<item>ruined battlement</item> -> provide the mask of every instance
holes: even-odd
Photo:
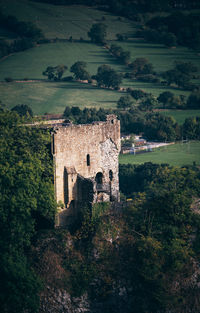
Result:
[[[115,115],[108,115],[106,122],[94,122],[91,124],[76,125],[70,124],[64,124],[53,128],[52,135],[52,153],[54,160],[55,193],[57,202],[62,201],[66,210],[73,206],[75,208],[88,199],[87,194],[90,193],[90,202],[94,203],[104,201],[118,201],[119,197],[118,164],[118,157],[120,150],[120,122]],[[84,186],[84,179],[87,180],[88,190]]]

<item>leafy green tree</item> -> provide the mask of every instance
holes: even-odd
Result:
[[[82,61],[78,61],[72,65],[70,69],[70,72],[74,73],[75,79],[86,80],[90,79],[90,75],[86,70],[86,68],[85,70],[87,64],[85,64],[87,63]]]
[[[132,71],[132,75],[135,76],[143,74],[153,74],[153,65],[150,63],[149,63],[148,59],[144,58],[136,58],[133,62],[129,64],[129,68],[130,67]]]
[[[159,102],[163,103],[163,107],[166,107],[167,105],[170,100],[174,95],[172,92],[167,91],[162,93],[161,93],[157,99]]]
[[[103,23],[96,23],[98,24],[93,24],[89,32],[88,33],[89,38],[91,38],[91,41],[94,43],[99,43],[103,44],[105,42],[106,36],[106,32],[107,26]]]
[[[3,309],[2,313],[13,312],[37,312],[39,301],[38,293],[41,287],[41,283],[28,264],[25,253],[30,247],[32,237],[36,233],[36,229],[53,226],[56,210],[56,203],[54,198],[53,175],[53,165],[49,150],[50,142],[50,135],[48,131],[29,127],[22,126],[23,121],[15,111],[11,112],[5,110],[0,112],[0,180],[1,192],[0,215],[0,244],[1,248],[0,267],[1,276],[0,299]],[[46,222],[41,224],[41,219]]]
[[[191,118],[186,118],[184,123],[183,126],[183,136],[188,139],[198,139],[199,141],[200,135],[200,131],[199,133],[200,127],[200,119],[197,117],[189,117]]]
[[[163,73],[162,76],[167,82],[168,85],[175,84],[179,87],[183,87],[183,88],[189,83],[190,79],[190,77],[186,74],[183,73],[176,69],[171,69],[173,70],[169,70]]]
[[[192,79],[193,74],[198,72],[198,67],[192,63],[190,62],[175,62],[175,69],[186,75],[190,76]]]
[[[141,100],[140,107],[141,110],[147,111],[151,111],[157,104],[157,99],[156,99],[152,96],[151,95],[147,96],[144,100]]]
[[[119,74],[113,69],[109,66],[107,65],[103,65],[99,67],[98,66],[97,76],[96,74],[96,79],[98,83],[99,86],[103,86],[107,87],[118,88],[122,80],[121,75]]]
[[[131,95],[134,99],[138,100],[147,96],[147,92],[146,94],[143,90],[137,89],[131,91]]]
[[[120,98],[117,103],[117,107],[120,108],[125,109],[131,107],[133,103],[133,101],[131,101],[131,97],[128,95],[129,96],[124,96],[120,97]]]
[[[163,141],[173,141],[180,137],[180,128],[173,118],[168,116],[164,116],[158,113],[150,113],[146,115],[146,119],[145,123],[144,132],[146,138],[151,139]]]
[[[170,33],[164,33],[161,40],[167,47],[173,47],[177,45],[177,39],[175,35],[176,34]]]
[[[64,65],[57,65],[59,66],[51,67],[53,66],[48,66],[44,72],[42,73],[43,75],[48,77],[49,80],[53,80],[58,81],[56,80],[61,80],[62,77],[64,73],[67,69],[68,67]]]
[[[198,91],[191,93],[189,97],[188,96],[187,104],[187,108],[194,109],[200,109],[200,92]]]
[[[26,116],[30,115],[28,116],[33,117],[33,112],[31,108],[27,105],[21,104],[23,105],[17,105],[12,108],[12,112],[13,111],[17,112],[20,116]]]

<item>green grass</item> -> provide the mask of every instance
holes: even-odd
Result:
[[[102,16],[106,17],[104,22],[108,27],[108,40],[114,40],[116,33],[122,33],[130,35],[135,33],[136,25],[125,18],[119,20],[117,16],[89,7],[79,6],[58,6],[26,0],[0,0],[0,7],[4,13],[17,16],[19,20],[32,21],[42,29],[47,38],[68,38],[71,36],[75,39],[82,37],[87,40],[87,33],[93,23],[102,21]],[[124,72],[128,69],[119,63],[115,58],[111,56],[107,50],[100,46],[85,42],[81,43],[75,42],[72,43],[66,42],[64,43],[44,44],[28,50],[14,54],[0,60],[0,81],[4,81],[4,77],[11,77],[14,79],[44,79],[42,72],[50,65],[54,66],[60,64],[66,64],[69,69],[71,65],[78,60],[87,62],[87,69],[92,74],[96,73],[98,66],[105,64],[109,64],[119,72]],[[95,89],[90,86],[79,88],[79,84],[41,83],[14,83],[10,84],[0,83],[1,100],[10,107],[20,103],[25,103],[31,106],[35,114],[40,114],[44,112],[61,112],[66,105],[80,105],[80,107],[90,106],[114,107],[121,94],[113,91]],[[174,49],[168,49],[161,45],[149,44],[137,39],[134,39],[128,42],[109,41],[122,46],[124,50],[130,51],[132,60],[138,57],[147,57],[153,64],[157,73],[172,68],[174,60],[189,61],[199,65],[200,57],[197,52],[181,47]],[[190,92],[181,90],[158,84],[135,82],[124,78],[122,86],[137,89],[142,89],[147,92],[157,96],[164,91],[170,91],[177,95],[181,94],[188,96]],[[183,114],[178,112],[173,116],[181,123],[183,119]],[[68,70],[64,76],[72,75]]]
[[[125,50],[131,52],[131,61],[136,58],[143,57],[147,58],[154,66],[155,71],[159,73],[168,70],[174,66],[174,61],[191,62],[198,66],[200,72],[200,58],[199,51],[194,51],[185,47],[178,46],[175,48],[166,48],[164,45],[160,44],[147,43],[141,39],[133,39],[132,41],[124,42],[118,42],[117,45],[119,45]]]
[[[191,117],[196,117],[196,116],[200,117],[200,110],[167,110],[165,111],[160,111],[160,113],[164,115],[173,117],[176,120],[178,124],[182,125],[184,122],[186,118]]]
[[[69,70],[72,64],[79,60],[87,62],[87,67],[88,71],[92,74],[96,73],[99,66],[103,64],[109,64],[113,67],[120,72],[124,70],[124,67],[118,64],[115,59],[110,56],[105,48],[89,43],[74,43],[67,42],[63,43],[58,43],[44,44],[34,48],[21,52],[16,53],[9,56],[0,60],[0,80],[4,80],[5,77],[11,77],[15,79],[22,79],[26,77],[32,79],[37,79],[46,78],[41,74],[46,68],[48,66],[55,66],[59,64],[64,64],[68,66],[68,71],[63,75],[65,76],[72,75]]]
[[[13,107],[17,104],[26,104],[30,106],[35,114],[54,113],[63,113],[66,106],[78,106],[82,109],[85,107],[94,107],[98,108],[102,107],[107,108],[116,108],[116,103],[119,98],[119,93],[115,91],[103,89],[99,89],[88,84],[74,83],[66,83],[44,82],[36,82],[18,83],[12,82],[14,83],[0,83],[0,88],[1,100],[9,109]]]
[[[177,143],[173,145],[163,147],[152,150],[154,151],[141,154],[131,155],[133,154],[120,155],[119,160],[119,164],[142,164],[146,162],[158,163],[159,164],[163,163],[167,163],[173,166],[177,166],[192,165],[196,161],[196,165],[200,165],[200,141],[192,141],[187,143]]]
[[[76,5],[72,6],[59,6],[42,3],[26,0],[0,0],[0,7],[5,15],[15,15],[19,20],[30,21],[35,23],[40,28],[41,28],[47,38],[69,38],[71,35],[74,39],[78,39],[81,37],[88,39],[87,33],[93,23],[102,22],[102,16],[106,17],[104,22],[109,28],[109,32],[108,39],[114,39],[116,34],[120,31],[120,33],[132,33],[135,31],[133,23],[124,18],[120,22],[117,17],[106,12],[103,12],[90,7],[80,6]]]

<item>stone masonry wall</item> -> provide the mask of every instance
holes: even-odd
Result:
[[[57,201],[61,201],[65,204],[66,208],[72,200],[78,200],[77,185],[77,176],[78,174],[86,178],[95,178],[97,173],[102,173],[103,177],[103,184],[110,184],[113,196],[118,197],[119,188],[118,175],[118,157],[120,150],[120,122],[115,115],[107,115],[107,122],[95,122],[91,124],[79,125],[67,124],[63,126],[55,127],[52,136],[52,151],[54,160],[55,182],[55,192]],[[110,178],[110,172],[112,172],[112,182]]]

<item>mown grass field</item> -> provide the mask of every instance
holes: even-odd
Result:
[[[16,16],[19,20],[30,21],[35,23],[40,28],[41,28],[46,38],[69,38],[71,35],[74,39],[78,39],[81,37],[87,40],[88,38],[87,33],[93,23],[101,22],[103,17],[105,18],[104,23],[108,26],[109,30],[108,39],[114,39],[117,32],[132,34],[135,30],[135,25],[126,19],[119,20],[117,16],[89,7],[76,5],[72,6],[60,6],[24,0],[0,0],[0,7],[4,13],[4,14]]]
[[[88,84],[76,83],[35,82],[15,83],[14,81],[13,83],[0,83],[0,88],[1,100],[9,109],[18,104],[26,104],[30,106],[33,110],[34,114],[39,115],[46,113],[63,113],[66,106],[78,106],[82,109],[86,107],[94,107],[98,108],[102,107],[107,108],[116,108],[116,103],[119,98],[119,93],[115,91],[96,88]],[[4,86],[6,85],[6,89]]]
[[[200,141],[193,141],[185,143],[177,143],[172,145],[154,149],[152,152],[147,152],[147,153],[132,155],[133,154],[121,155],[120,154],[119,161],[120,164],[141,164],[146,162],[159,163],[157,164],[165,163],[169,164],[173,166],[177,166],[192,165],[195,161],[196,165],[200,165]]]
[[[173,117],[177,122],[177,123],[181,125],[182,124],[184,123],[185,119],[189,117],[193,117],[200,116],[200,110],[168,110],[164,111],[160,111],[161,114],[165,114],[164,115]]]
[[[113,67],[119,72],[122,72],[124,70],[124,66],[118,64],[114,58],[110,56],[105,48],[89,43],[75,43],[66,42],[62,43],[55,43],[43,44],[28,50],[21,52],[16,53],[4,58],[0,60],[0,80],[3,81],[5,77],[11,77],[14,79],[21,79],[25,78],[34,79],[45,79],[42,73],[46,68],[48,66],[55,66],[59,64],[63,64],[68,66],[68,70],[65,72],[64,76],[73,75],[70,72],[71,65],[78,61],[85,61],[87,64],[87,70],[92,74],[96,74],[98,67],[103,64],[109,64]]]
[[[35,114],[41,114],[45,112],[54,113],[61,113],[67,104],[72,106],[77,105],[81,107],[115,107],[117,101],[122,94],[115,91],[110,91],[103,89],[96,89],[88,85],[83,87],[78,83],[57,83],[45,82],[45,78],[41,73],[49,66],[54,66],[60,64],[65,64],[69,68],[75,62],[79,60],[87,62],[87,69],[91,74],[95,74],[99,66],[103,64],[108,64],[119,72],[126,72],[127,68],[119,63],[104,47],[99,46],[86,42],[58,42],[50,44],[44,44],[28,50],[11,55],[0,60],[0,81],[3,82],[5,77],[10,77],[14,79],[21,80],[25,78],[32,80],[44,80],[44,82],[30,83],[26,82],[16,83],[0,83],[1,101],[8,105],[9,108],[17,104],[27,104],[31,106]],[[5,14],[9,14],[17,16],[19,20],[32,21],[42,30],[47,38],[68,38],[71,36],[78,41],[81,37],[88,41],[87,33],[93,23],[101,22],[103,15],[105,19],[103,22],[108,26],[107,37],[110,43],[114,43],[122,46],[124,50],[130,51],[132,60],[138,57],[146,57],[153,63],[155,70],[159,72],[172,68],[174,60],[189,61],[200,66],[200,57],[197,51],[193,51],[183,47],[178,47],[175,49],[168,49],[161,45],[149,44],[137,39],[134,39],[127,42],[120,42],[114,41],[117,33],[134,35],[137,25],[122,17],[119,21],[119,17],[90,7],[78,6],[56,6],[48,4],[25,0],[20,0],[16,1],[12,0],[0,0],[0,7]],[[181,94],[188,96],[190,92],[157,84],[137,82],[124,79],[122,83],[123,87],[131,87],[135,89],[142,89],[157,96],[164,91],[171,91],[177,95]],[[174,114],[176,119],[182,121],[182,113],[178,112]],[[63,76],[71,75],[69,70]]]

